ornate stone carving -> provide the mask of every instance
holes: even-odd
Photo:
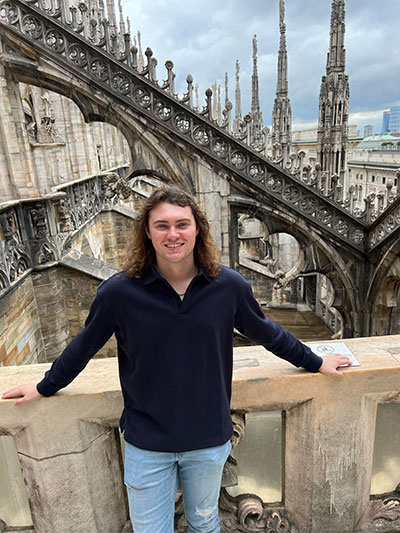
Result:
[[[34,238],[39,239],[45,238],[48,236],[48,232],[47,215],[45,206],[41,203],[37,203],[30,211],[33,229]]]
[[[17,9],[11,2],[5,1],[7,2],[2,2],[0,5],[0,20],[4,21],[11,25],[15,24],[18,21],[19,17]]]
[[[25,245],[22,241],[17,222],[17,212],[13,210],[9,210],[4,212],[0,213],[0,224],[4,240],[0,242],[0,290],[4,290],[12,283],[18,280],[25,271],[30,268],[31,262]]]
[[[260,181],[264,179],[265,177],[265,173],[266,171],[264,167],[257,163],[252,163],[254,164],[251,164],[249,169],[249,173],[250,177],[256,181]]]
[[[395,498],[389,498],[382,500],[378,502],[373,502],[377,504],[373,506],[373,516],[372,518],[374,521],[382,518],[389,521],[393,521],[400,518],[400,497]]]
[[[94,77],[101,81],[106,81],[109,77],[108,66],[106,62],[98,59],[96,59],[91,62],[90,66],[90,70]]]
[[[57,257],[54,249],[50,244],[46,242],[41,247],[36,259],[38,264],[44,264],[46,263],[55,261]]]
[[[150,103],[151,103],[151,99],[150,95],[147,90],[141,88],[137,88],[134,92],[134,99],[140,106],[145,108],[149,107]]]
[[[243,437],[245,432],[245,413],[233,412],[232,411],[233,435],[231,440],[232,444],[232,448],[236,447]]]
[[[51,29],[46,32],[46,38],[45,36],[47,46],[53,50],[54,52],[59,53],[63,52],[63,51],[65,47],[65,41],[63,36],[62,33],[56,30],[52,29]]]
[[[283,194],[282,195],[284,199],[291,203],[295,203],[299,201],[301,197],[301,192],[299,188],[294,186],[290,185],[283,190]]]
[[[210,134],[208,130],[204,127],[203,126],[199,126],[194,129],[193,134],[193,139],[197,141],[200,145],[205,146],[209,144],[210,138]]]
[[[71,215],[71,207],[70,202],[68,198],[60,200],[60,201],[57,207],[58,208],[58,212],[60,219],[60,233],[67,233],[75,229],[76,229],[76,224]]]
[[[112,76],[112,85],[115,90],[124,95],[127,95],[130,91],[131,85],[129,79],[125,76],[119,72]]]
[[[239,169],[244,169],[244,166],[245,168],[247,162],[247,158],[245,154],[241,152],[237,151],[236,151],[232,153],[230,160],[231,164],[235,167]]]
[[[220,158],[224,158],[227,156],[229,149],[228,145],[223,139],[219,138],[215,139],[213,139],[212,144],[212,151]]]
[[[32,39],[37,40],[42,34],[42,27],[41,23],[39,19],[30,15],[25,15],[22,20],[22,26],[25,33],[29,35]]]
[[[366,513],[361,520],[359,526],[356,531],[397,531],[397,528],[400,523],[400,501],[399,492],[396,490],[392,495],[381,499],[372,500]]]
[[[305,214],[311,214],[315,212],[317,207],[317,204],[314,198],[307,196],[308,197],[303,197],[301,200],[301,206]]]
[[[172,111],[171,106],[170,107],[167,103],[160,101],[155,104],[154,111],[155,113],[160,119],[165,120],[169,119],[171,115]]]
[[[219,503],[220,511],[221,531],[224,533],[238,532],[243,533],[255,532],[264,533],[298,533],[298,529],[289,519],[285,514],[284,509],[272,509],[262,502],[258,496],[251,494],[245,494],[235,497],[231,497],[225,489],[222,489]]]
[[[72,43],[68,48],[67,56],[69,60],[77,66],[81,68],[86,67],[88,60],[88,55],[86,50],[80,45],[76,43]]]
[[[120,177],[117,173],[113,172],[106,175],[103,181],[106,188],[105,197],[111,199],[117,197],[124,199],[127,199],[132,193],[132,189],[128,185],[125,179]]]
[[[187,116],[183,114],[179,114],[175,117],[174,121],[176,129],[177,129],[181,132],[186,133],[190,130],[190,118]]]
[[[265,182],[268,188],[272,190],[274,192],[279,193],[282,191],[283,185],[284,183],[282,178],[275,174],[268,174],[268,175]]]

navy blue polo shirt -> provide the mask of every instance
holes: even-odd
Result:
[[[253,296],[249,283],[237,272],[223,266],[217,278],[210,278],[201,269],[191,282],[182,301],[170,284],[153,267],[141,278],[130,278],[124,273],[118,273],[100,284],[83,330],[76,335],[38,385],[38,391],[45,396],[49,396],[70,383],[83,369],[91,358],[115,332],[118,345],[119,372],[124,402],[124,411],[121,418],[121,427],[128,442],[140,448],[154,451],[175,452],[187,451],[221,445],[233,436],[230,409],[233,357],[233,332],[235,328],[280,357],[316,373],[323,360],[278,324],[265,317]]]

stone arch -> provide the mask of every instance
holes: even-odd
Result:
[[[367,306],[365,317],[365,329],[367,335],[377,335],[400,334],[400,311],[399,307],[400,295],[400,242],[395,242],[386,251],[376,267],[369,285],[366,298]]]
[[[193,174],[196,170],[194,161],[190,170],[187,163],[188,156],[186,150],[177,148],[177,143],[173,143],[167,134],[161,131],[160,127],[152,123],[125,104],[122,100],[93,89],[90,83],[72,74],[51,61],[40,56],[34,61],[27,61],[26,67],[21,71],[10,63],[8,67],[12,72],[15,80],[60,94],[72,100],[79,108],[86,123],[103,122],[113,125],[121,131],[127,141],[131,155],[131,165],[129,172],[145,167],[150,168],[155,171],[162,171],[174,183],[193,193],[195,192]],[[147,160],[152,159],[154,164],[149,165],[143,155],[143,151],[148,155]],[[21,56],[21,50],[15,50],[17,56]]]
[[[245,212],[264,221],[270,233],[284,232],[290,234],[299,242],[304,254],[304,264],[300,274],[309,277],[318,273],[324,274],[331,282],[335,292],[335,297],[332,305],[344,319],[344,337],[360,336],[361,326],[357,318],[360,305],[360,297],[357,284],[357,273],[348,268],[351,261],[351,256],[346,256],[335,248],[334,240],[327,242],[304,220],[299,219],[292,214],[268,205],[260,203],[248,198],[242,198],[235,198],[231,200],[230,232],[232,241],[230,262],[233,267],[238,263],[238,245],[234,237],[237,233],[237,214]]]

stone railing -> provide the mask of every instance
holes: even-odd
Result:
[[[321,300],[317,300],[316,304],[316,308],[315,312],[318,317],[320,317],[330,330],[331,330],[335,337],[341,337],[343,328],[343,323],[341,318],[338,312],[334,308],[327,305]]]
[[[115,185],[119,183],[121,176],[125,175],[127,167],[123,166],[97,175],[83,178],[54,187],[51,193],[43,197],[12,201],[0,204],[0,294],[18,281],[33,268],[60,260],[63,255],[69,251],[70,242],[74,234],[104,208],[111,208],[124,191]]]
[[[283,427],[281,503],[265,503],[257,494],[243,493],[232,497],[230,487],[247,480],[253,473],[240,471],[240,463],[231,457],[226,464],[220,502],[222,532],[316,533],[379,532],[400,531],[400,494],[394,490],[400,478],[400,461],[398,447],[390,459],[391,475],[396,475],[391,494],[370,496],[371,481],[376,452],[374,448],[377,407],[385,404],[400,410],[400,336],[345,340],[361,363],[361,367],[344,369],[345,377],[340,379],[298,370],[259,347],[236,348],[232,404],[235,433],[233,441],[234,449],[243,436],[247,438],[246,421],[251,413],[282,412]],[[121,442],[117,428],[122,406],[116,359],[92,360],[86,369],[68,388],[54,396],[34,403],[16,406],[12,400],[0,401],[0,434],[13,436],[26,487],[35,531],[42,533],[85,533],[129,531],[125,493],[123,487]],[[39,381],[47,365],[0,368],[0,391],[20,383]],[[255,442],[261,468],[271,451],[266,443],[260,439]],[[395,424],[387,423],[385,442],[399,437]],[[186,531],[178,501],[176,531]]]

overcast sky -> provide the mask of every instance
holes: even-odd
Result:
[[[252,38],[255,33],[258,39],[260,101],[265,124],[270,124],[276,85],[277,53],[279,46],[279,0],[122,0],[124,15],[130,17],[132,34],[141,31],[143,51],[149,45],[158,61],[157,74],[159,81],[166,78],[164,64],[167,59],[173,60],[176,76],[176,90],[182,93],[186,88],[185,80],[188,73],[193,75],[195,83],[199,83],[200,103],[204,103],[204,91],[216,81],[221,84],[221,95],[224,102],[224,75],[229,72],[229,98],[234,103],[236,58],[241,64],[242,114],[249,112],[251,103]],[[346,72],[350,77],[350,124],[357,124],[361,131],[366,124],[374,124],[374,132],[381,132],[382,110],[400,104],[400,41],[399,36],[400,0],[346,0]],[[331,0],[286,0],[286,19],[289,68],[289,96],[291,100],[294,128],[313,127],[318,116],[318,101],[321,77],[325,72],[329,41]]]

